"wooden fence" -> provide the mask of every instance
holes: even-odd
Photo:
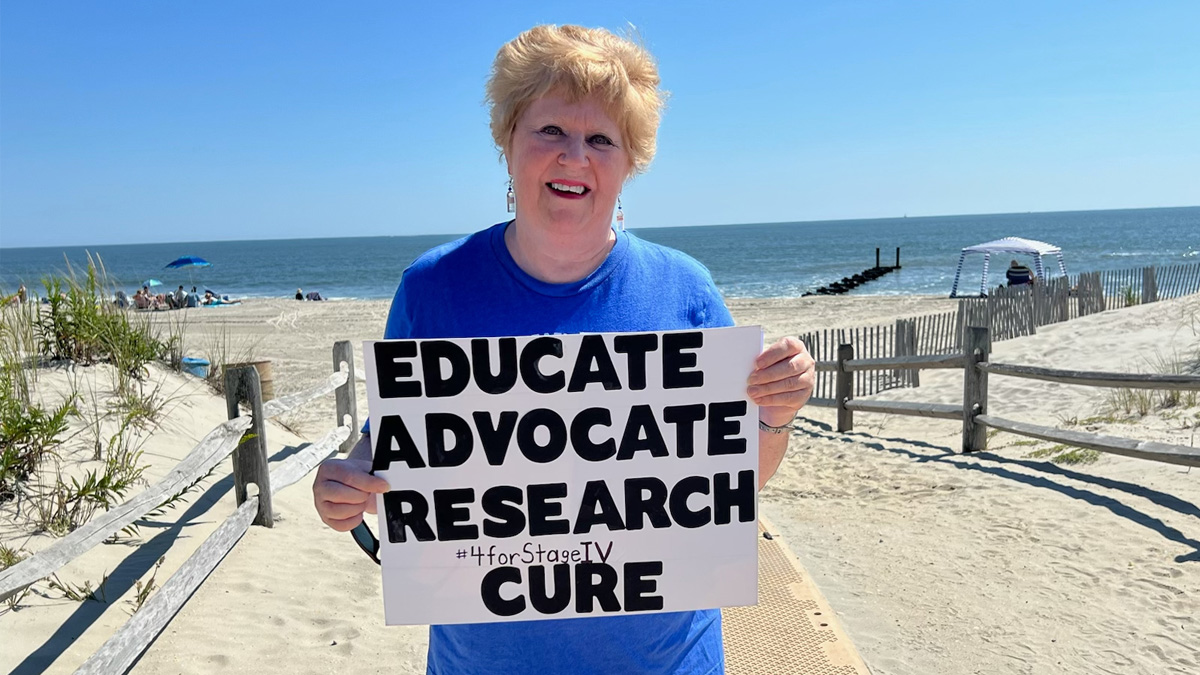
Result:
[[[1099,273],[1107,309],[1121,308],[1134,304],[1142,304],[1159,300],[1176,298],[1200,291],[1200,262],[1159,268],[1153,267],[1137,268]]]
[[[1070,320],[1110,309],[1180,297],[1200,291],[1200,262],[1163,268],[1149,267],[1118,271],[1082,273],[1071,277],[1060,277],[1043,284],[995,288],[988,297],[959,299],[958,310],[899,320],[890,325],[812,331],[799,336],[816,361],[835,362],[839,345],[851,344],[860,358],[871,359],[961,353],[966,326],[987,326],[993,342],[1036,334],[1038,327]],[[919,370],[896,369],[891,371],[855,371],[855,390],[860,395],[870,395],[894,388],[919,386]],[[833,371],[819,371],[814,392],[814,398],[831,401],[835,398],[836,385]]]
[[[253,523],[272,528],[271,495],[303,478],[326,458],[353,445],[358,427],[354,389],[356,380],[351,342],[341,341],[333,349],[335,373],[311,389],[263,403],[258,374],[253,365],[226,369],[226,397],[230,420],[213,429],[165,478],[126,502],[100,515],[40,552],[0,572],[0,601],[50,575],[155,509],[205,475],[232,453],[237,510],[223,523],[98,651],[76,670],[76,674],[124,673],[131,667]],[[265,420],[296,408],[334,391],[337,403],[337,426],[321,439],[271,468],[267,459]],[[249,415],[239,412],[243,403],[251,409]],[[249,484],[254,484],[258,492],[250,494]]]
[[[1097,371],[1077,371],[990,362],[991,336],[988,327],[968,327],[964,333],[964,344],[961,353],[945,355],[921,355],[886,358],[858,358],[852,344],[839,345],[835,361],[817,361],[817,371],[835,374],[835,396],[831,399],[814,397],[809,404],[837,408],[837,429],[842,432],[853,430],[854,413],[878,413],[962,420],[962,452],[986,450],[986,429],[990,428],[1057,443],[1143,459],[1200,467],[1200,449],[1190,447],[1091,433],[1063,430],[988,415],[988,376],[993,375],[1026,378],[1085,386],[1102,387],[1200,391],[1200,376],[1172,374],[1135,374]],[[866,400],[856,398],[857,373],[932,368],[964,368],[963,402],[959,404]]]

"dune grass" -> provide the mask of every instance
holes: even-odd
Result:
[[[98,510],[112,507],[142,480],[141,445],[148,435],[138,433],[156,422],[164,402],[156,388],[147,393],[143,385],[151,362],[179,363],[174,356],[182,342],[182,328],[163,339],[148,317],[116,307],[110,300],[113,292],[100,261],[89,256],[87,271],[44,277],[45,303],[8,304],[0,308],[0,502],[25,498],[37,529],[61,535],[78,528]],[[69,371],[107,363],[113,372],[112,392],[80,392],[80,377],[70,376],[70,390],[61,401],[47,403],[36,394],[40,369],[65,365]],[[95,450],[91,459],[100,465],[64,478],[57,449],[83,432]],[[70,434],[73,420],[80,429]]]

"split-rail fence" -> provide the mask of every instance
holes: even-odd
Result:
[[[808,404],[837,409],[837,430],[842,432],[853,430],[855,413],[877,413],[947,419],[962,422],[962,452],[986,451],[988,428],[1062,444],[1144,459],[1200,467],[1200,448],[1099,434],[1064,430],[988,415],[988,380],[990,375],[1023,378],[1094,387],[1200,391],[1200,376],[1181,374],[1140,374],[1056,369],[994,362],[990,359],[991,333],[989,327],[969,327],[965,330],[962,352],[950,354],[929,354],[882,358],[857,358],[855,347],[849,344],[839,345],[836,360],[816,362],[816,371],[834,374],[834,397],[814,397]],[[955,368],[964,370],[963,402],[959,404],[858,399],[855,387],[858,373]]]
[[[108,641],[75,671],[77,675],[124,673],[131,667],[251,526],[273,527],[271,496],[300,480],[325,459],[354,445],[358,428],[353,351],[350,341],[339,341],[333,347],[334,374],[307,390],[263,403],[258,372],[252,365],[225,368],[224,379],[229,420],[208,433],[167,476],[126,502],[107,511],[36,554],[0,572],[0,601],[15,595],[36,582],[45,579],[98,544],[122,531],[207,475],[231,453],[237,508],[123,625]],[[303,448],[272,468],[268,463],[265,421],[334,392],[338,425],[320,440]]]

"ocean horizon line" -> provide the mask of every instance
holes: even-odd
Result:
[[[1153,209],[1120,209],[1040,213],[789,222],[631,229],[640,239],[682,251],[707,267],[718,288],[729,298],[798,297],[881,264],[894,265],[898,251],[901,268],[852,290],[855,295],[948,295],[953,287],[962,248],[1007,236],[1046,241],[1062,249],[1067,272],[1110,271],[1194,263],[1200,253],[1200,207],[1161,207]],[[289,297],[299,288],[329,297],[375,299],[392,297],[404,269],[425,251],[462,235],[386,235],[382,236],[99,245],[90,247],[58,246],[0,250],[0,291],[36,286],[47,273],[86,269],[89,254],[101,261],[107,276],[120,287],[202,285],[232,297]],[[981,257],[965,264],[959,286],[977,288],[985,283]],[[164,266],[184,254],[202,257],[213,265],[199,269],[169,270]],[[1009,260],[992,260],[993,269]]]
[[[1106,209],[1076,209],[1045,211],[1024,211],[934,215],[906,214],[898,216],[804,220],[725,223],[710,223],[698,225],[680,225],[627,228],[632,232],[721,227],[804,225],[870,223],[881,223],[889,221],[954,219],[965,218],[998,218],[1028,215],[1040,216],[1090,213],[1107,214],[1140,211],[1163,211],[1200,209],[1200,204],[1192,205],[1141,207],[1129,207]],[[429,237],[449,241],[472,234],[475,230],[470,232],[395,234],[370,234],[333,237],[309,237],[261,238],[107,243],[75,244],[58,244],[47,246],[0,246],[0,251],[28,251],[52,249],[88,249],[110,247],[176,245],[181,246],[218,243],[310,242],[355,239],[385,239]]]

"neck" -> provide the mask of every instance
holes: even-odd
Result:
[[[600,267],[616,242],[616,233],[608,228],[592,236],[585,237],[579,233],[555,233],[542,231],[529,227],[522,227],[515,219],[506,229],[504,234],[506,247],[516,263],[523,271],[540,281],[557,284],[570,283],[581,280]]]

